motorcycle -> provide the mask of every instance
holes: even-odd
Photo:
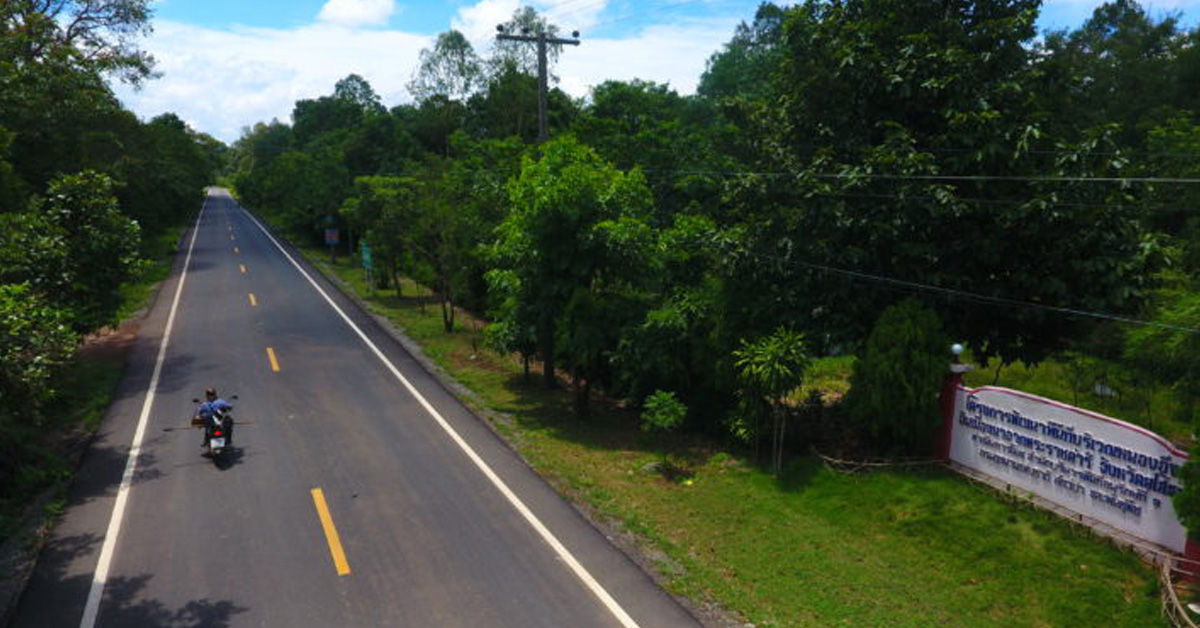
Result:
[[[193,416],[192,425],[205,429],[204,442],[204,455],[212,458],[216,464],[220,464],[225,453],[232,448],[232,437],[234,422],[232,415],[232,407],[225,409],[217,409],[205,416],[200,413],[198,408]],[[199,399],[193,399],[194,403],[201,404]],[[230,398],[236,400],[237,395]]]

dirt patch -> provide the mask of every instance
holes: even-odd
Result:
[[[81,359],[89,361],[97,361],[112,364],[123,365],[140,331],[142,320],[141,316],[121,322],[115,329],[107,326],[102,328],[98,331],[85,337],[77,351],[77,356]]]

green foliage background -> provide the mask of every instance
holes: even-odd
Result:
[[[153,60],[137,47],[137,38],[148,31],[151,9],[147,0],[108,0],[85,3],[8,0],[0,5],[0,488],[0,521],[27,496],[65,473],[54,452],[57,432],[80,427],[54,417],[94,416],[71,405],[88,391],[109,389],[117,373],[98,371],[84,381],[73,375],[90,371],[72,359],[83,336],[117,322],[126,284],[139,282],[154,267],[145,259],[159,239],[195,214],[204,185],[212,181],[223,160],[224,144],[188,128],[178,117],[167,113],[143,123],[118,103],[109,86],[110,79],[138,83],[153,76]]]

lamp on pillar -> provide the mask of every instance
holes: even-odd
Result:
[[[949,460],[954,420],[954,413],[958,391],[962,384],[964,374],[972,370],[974,366],[960,362],[960,357],[964,350],[964,346],[960,343],[954,343],[950,348],[952,359],[940,393],[940,406],[943,417],[943,422],[935,441],[937,456],[943,460]]]

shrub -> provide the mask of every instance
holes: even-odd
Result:
[[[938,403],[938,393],[945,377],[949,344],[937,315],[912,297],[885,309],[878,319],[854,368],[845,404],[851,419],[884,451],[891,454],[924,454],[931,450],[933,433],[941,421]]]

